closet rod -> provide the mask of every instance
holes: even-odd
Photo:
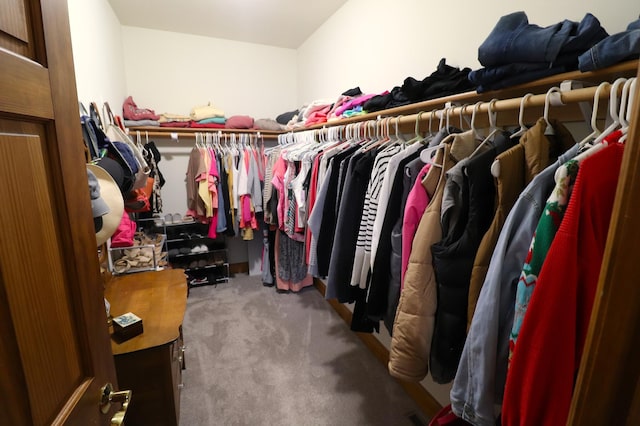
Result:
[[[167,139],[177,138],[195,138],[195,133],[207,133],[216,134],[220,132],[224,135],[231,135],[248,134],[256,136],[259,135],[266,140],[277,140],[277,136],[283,132],[271,131],[262,131],[248,129],[244,130],[214,129],[194,129],[191,131],[176,131],[178,128],[171,128],[167,130],[161,131],[153,127],[133,127],[129,128],[129,135],[132,135],[138,130],[142,136],[169,138]]]
[[[581,102],[593,102],[598,86],[570,90],[557,93],[563,105],[555,106],[552,102],[550,109],[552,116],[554,111],[564,106]],[[442,115],[446,113],[451,118],[459,118],[460,114],[467,115],[472,115],[474,108],[474,104],[466,104],[468,105],[451,107],[448,112],[446,108],[435,109],[437,118],[433,117],[431,120],[437,123]],[[493,112],[519,111],[523,97],[500,100],[496,100],[491,107]],[[432,111],[422,111],[424,112],[399,117],[397,121],[400,126],[408,127],[415,124],[417,119],[422,124],[429,122]],[[537,107],[544,107],[547,94],[537,94],[528,98],[525,103],[525,110]],[[476,114],[484,113],[483,115],[487,115],[491,101],[481,101],[476,110]],[[608,83],[600,90],[599,99],[609,98],[611,84]],[[601,105],[599,109],[606,110]],[[396,120],[391,121],[394,125]]]

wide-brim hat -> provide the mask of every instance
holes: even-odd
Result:
[[[109,212],[102,216],[102,225],[100,229],[96,231],[97,246],[104,244],[115,232],[119,225],[124,212],[124,201],[120,189],[111,175],[104,169],[96,165],[88,164],[87,168],[92,171],[98,180],[100,187],[100,195],[109,208]]]

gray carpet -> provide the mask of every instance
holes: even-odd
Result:
[[[183,373],[184,387],[181,394],[180,424],[184,426],[203,425],[414,425],[409,416],[420,412],[415,404],[322,297],[315,288],[308,288],[298,294],[277,294],[273,288],[263,287],[259,278],[237,275],[229,284],[191,288],[183,328],[184,332],[186,369]]]

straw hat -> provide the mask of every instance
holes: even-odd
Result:
[[[118,185],[110,174],[104,169],[96,165],[88,164],[87,169],[92,172],[99,184],[99,193],[95,194],[95,189],[91,187],[92,183],[90,177],[90,189],[92,200],[92,209],[94,213],[94,223],[96,226],[96,233],[97,247],[106,242],[114,233],[119,225],[124,211],[124,200]],[[108,208],[108,212],[101,214],[104,210],[104,203]],[[94,198],[97,194],[99,198]]]

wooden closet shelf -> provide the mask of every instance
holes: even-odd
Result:
[[[462,93],[388,109],[327,123],[296,129],[294,132],[348,124],[371,120],[376,120],[378,116],[385,117],[415,114],[421,111],[430,111],[436,109],[442,109],[448,101],[458,105],[471,104],[481,101],[487,102],[493,99],[506,99],[520,97],[528,93],[540,94],[545,92],[553,86],[559,86],[562,81],[573,80],[596,84],[605,81],[613,82],[617,78],[623,77],[627,78],[635,76],[638,70],[639,60],[632,60],[596,71],[583,73],[579,71],[575,71],[558,74],[523,84],[503,89],[481,93],[475,91]],[[424,115],[422,119],[428,121],[428,115]]]
[[[487,102],[493,99],[505,99],[521,97],[527,93],[540,94],[544,93],[553,86],[559,86],[564,80],[574,80],[594,84],[606,81],[612,82],[616,79],[622,77],[628,78],[635,76],[638,69],[639,60],[632,60],[596,71],[583,73],[579,71],[566,72],[523,84],[499,90],[482,93],[472,92],[466,92],[379,111],[358,116],[296,129],[292,132],[297,132],[349,124],[371,120],[375,120],[379,117],[389,117],[416,114],[422,111],[429,111],[441,109],[449,102],[458,105],[472,105],[479,101]],[[261,134],[265,140],[277,140],[278,135],[289,132],[290,130],[277,131],[244,129],[173,128],[162,127],[130,127],[129,132],[142,131],[153,137],[193,137],[197,133],[248,134]],[[555,118],[567,121],[573,121],[582,118],[579,108],[574,106]],[[500,125],[517,123],[517,111],[501,115]],[[422,117],[423,125],[420,130],[424,130],[424,123],[430,119],[426,114]],[[484,115],[479,119],[478,124],[483,126],[485,119]],[[531,117],[536,117],[540,114],[531,112]],[[469,107],[466,111],[472,111]],[[406,126],[402,130],[407,130]]]

